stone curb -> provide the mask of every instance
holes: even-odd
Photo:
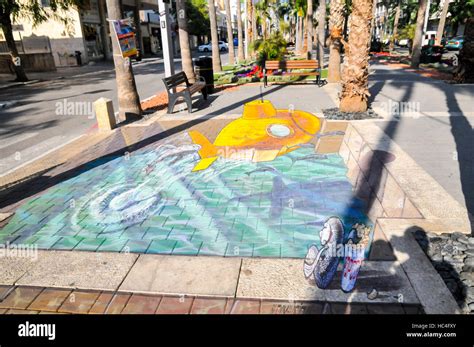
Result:
[[[395,255],[399,261],[417,295],[426,314],[460,314],[461,310],[443,281],[413,236],[412,231],[422,229],[410,219],[390,219],[378,218],[377,223],[382,230],[393,249]]]
[[[419,304],[417,296],[398,262],[366,261],[359,276],[360,283],[366,282],[379,289],[379,297],[371,300],[367,297],[368,288],[358,287],[351,293],[342,292],[335,278],[333,288],[322,290],[316,287],[314,283],[305,279],[303,273],[303,259],[250,258],[206,256],[182,256],[133,254],[106,252],[47,251],[39,251],[37,260],[16,257],[0,259],[0,285],[19,285],[23,286],[91,290],[104,290],[128,293],[171,295],[248,299],[255,298],[268,300],[301,301],[316,301],[377,304],[400,303],[399,297],[402,293],[404,304]],[[393,286],[385,282],[393,280]]]

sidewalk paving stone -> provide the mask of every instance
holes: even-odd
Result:
[[[39,295],[43,289],[41,288],[37,288],[17,287],[2,301],[0,303],[0,308],[26,309]]]
[[[232,307],[230,311],[230,314],[259,314],[260,310],[261,304],[259,300],[243,300],[237,299],[239,300],[234,300]]]
[[[170,256],[150,255],[140,255],[140,256],[130,271],[120,287],[120,291],[133,291],[145,293],[150,293],[202,295],[212,295],[224,297],[233,296],[236,289],[241,260],[237,258],[220,258],[217,262],[215,257]]]
[[[89,311],[89,314],[103,314],[105,311],[108,305],[112,299],[114,295],[114,293],[110,292],[102,292],[97,298],[95,302]]]
[[[58,311],[60,312],[82,314],[88,313],[96,301],[100,294],[101,293],[90,291],[81,291],[75,290],[68,295],[61,306],[59,307]]]
[[[126,274],[134,262],[137,256],[133,254],[110,253],[73,252],[67,251],[39,251],[37,263],[17,282],[22,285],[31,285],[51,287],[76,288],[106,290],[115,290],[119,285]]]
[[[112,298],[107,307],[104,313],[107,314],[120,314],[123,310],[129,301],[131,297],[131,294],[119,293],[115,293]]]
[[[190,314],[224,314],[226,305],[226,299],[220,298],[221,299],[201,298],[195,298],[191,308]]]
[[[65,302],[72,290],[62,289],[53,289],[47,288],[40,293],[28,307],[28,309],[42,311],[57,311],[61,305]]]
[[[0,257],[0,284],[5,285],[12,285],[16,283],[25,273],[35,267],[38,259],[34,258],[34,252],[32,257],[12,257],[6,256]]]
[[[155,313],[159,305],[161,300],[161,296],[151,296],[147,295],[133,294],[123,310],[121,314],[151,314]]]
[[[191,307],[195,298],[182,296],[183,297],[174,297],[166,296],[161,299],[159,306],[156,311],[156,314],[186,314],[190,313]]]

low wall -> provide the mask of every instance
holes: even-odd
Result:
[[[56,71],[54,59],[51,53],[34,53],[30,54],[20,54],[21,62],[26,72],[39,72]],[[2,54],[2,64],[0,64],[0,73],[12,73],[8,65],[5,61],[9,59],[9,55],[5,54]]]

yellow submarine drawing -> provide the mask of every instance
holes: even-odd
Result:
[[[243,115],[230,123],[221,130],[212,144],[204,135],[197,131],[188,131],[192,141],[200,146],[199,154],[201,159],[192,171],[197,171],[206,169],[219,157],[230,159],[257,162],[271,161],[278,156],[284,155],[298,148],[302,144],[309,142],[321,128],[321,122],[319,118],[307,112],[295,110],[276,110],[269,100],[255,100],[244,105]]]

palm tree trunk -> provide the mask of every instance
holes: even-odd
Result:
[[[437,32],[436,39],[436,43],[438,46],[441,42],[442,36],[443,38],[445,24],[447,15],[449,8],[450,1],[448,0],[444,0],[444,3],[440,19]]]
[[[422,39],[424,22],[425,14],[427,6],[427,0],[420,0],[419,3],[415,33],[412,46],[412,52],[411,67],[418,68],[420,63]]]
[[[122,120],[131,120],[141,118],[141,113],[142,113],[139,96],[137,91],[130,58],[123,58],[121,52],[118,41],[114,36],[112,39],[112,44],[116,77],[119,108],[119,118]],[[108,18],[112,20],[118,20],[122,18],[119,0],[106,0],[107,8]],[[112,21],[110,24],[110,29],[111,33],[115,33]]]
[[[365,112],[368,107],[368,95],[369,97],[368,82],[369,52],[371,36],[372,0],[352,0],[352,12],[349,22],[349,37],[348,48],[345,53],[344,72],[342,76],[342,86],[340,108],[340,112]]]
[[[318,55],[318,51],[317,53],[318,47],[318,27],[316,24],[313,24],[313,46],[316,47],[316,55]],[[313,20],[317,20],[317,15],[318,15],[317,11],[315,12],[313,12]],[[312,22],[314,23],[314,21]]]
[[[209,12],[210,24],[211,34],[212,54],[213,68],[214,72],[218,72],[222,71],[222,67],[219,48],[218,41],[217,25],[215,5],[213,0],[208,0],[209,8]]]
[[[458,65],[454,71],[454,80],[459,83],[474,83],[474,17],[470,17],[472,18],[467,19],[465,25],[464,37],[464,41],[463,46],[459,53],[459,58]]]
[[[376,13],[377,3],[380,1],[378,0],[373,0],[372,11],[371,28],[371,38],[373,38],[375,37],[376,25],[375,27],[376,21]]]
[[[252,7],[252,41],[254,41],[256,40],[258,36],[257,27],[257,17],[256,8],[253,4]]]
[[[243,1],[247,1],[247,11],[246,15],[247,27],[247,35],[246,40],[248,41],[247,44],[247,56],[250,57],[251,53],[251,45],[253,41],[253,34],[254,36],[253,29],[253,9],[252,11],[253,5],[252,0],[245,0]]]
[[[189,40],[189,36],[187,24],[187,14],[186,9],[185,0],[176,0],[176,4],[177,18],[179,30],[179,39],[182,65],[182,69],[185,73],[188,79],[193,84],[195,80],[195,76],[192,62],[192,58]]]
[[[296,25],[296,38],[295,47],[295,51],[298,55],[300,53],[302,48],[301,45],[302,42],[301,37],[301,17],[299,16],[297,16]]]
[[[231,11],[230,0],[225,0],[226,19],[227,25],[228,48],[229,52],[228,51],[229,59],[229,65],[235,65],[235,57],[233,41],[233,37],[232,20]]]
[[[312,0],[308,0],[307,3],[306,23],[307,39],[306,43],[307,47],[307,51],[312,52],[313,46],[313,20],[312,22],[313,16],[313,2]]]
[[[302,55],[307,55],[308,46],[307,43],[307,38],[306,21],[306,17],[302,17],[301,19],[302,33]]]
[[[318,59],[321,67],[324,67],[324,53],[325,37],[326,15],[326,1],[324,0],[319,0],[319,5],[318,12],[319,10],[318,21]]]
[[[4,13],[2,17],[0,22],[10,54],[13,61],[19,61],[18,65],[13,64],[14,71],[16,75],[16,81],[20,82],[24,82],[29,81],[24,70],[15,42],[12,31],[12,25],[10,15],[9,13]]]
[[[244,49],[243,40],[243,26],[242,22],[241,5],[241,0],[236,0],[237,2],[237,18],[238,38],[238,62],[240,63],[244,61],[245,59]]]
[[[398,0],[398,1],[395,14],[393,28],[393,33],[390,41],[389,50],[391,53],[394,49],[394,44],[396,39],[397,41],[398,33],[398,28],[401,10],[401,0]]]
[[[328,82],[334,83],[335,82],[339,82],[341,78],[340,68],[341,60],[341,42],[344,22],[344,18],[345,0],[331,0],[330,7],[330,17],[329,21],[330,27],[330,48],[329,55],[328,78]]]
[[[289,32],[290,30],[289,37],[290,35],[289,41],[292,42],[296,42],[295,33],[296,29],[295,28],[295,22],[294,15],[293,17],[291,14],[289,23],[290,27]]]

